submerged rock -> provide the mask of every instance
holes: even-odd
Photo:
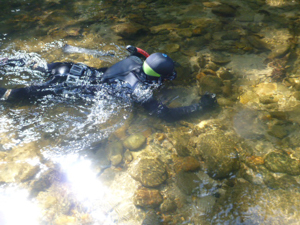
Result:
[[[196,189],[200,187],[200,182],[201,182],[198,176],[195,174],[194,173],[181,171],[175,175],[175,182],[178,188],[184,193],[188,195],[191,195]]]
[[[295,175],[300,175],[300,163],[299,159],[295,159],[290,157],[285,151],[280,151],[276,152],[272,152],[265,156],[265,166],[270,170],[273,172],[288,173],[286,174]]]
[[[174,132],[174,140],[176,140],[176,142],[174,146],[178,155],[183,157],[188,156],[190,155],[190,151],[188,147],[188,143],[190,138],[189,134],[187,134],[180,132]]]
[[[129,174],[136,180],[142,183],[144,186],[149,187],[154,187],[158,186],[164,182],[167,178],[166,170],[165,166],[160,160],[156,159],[147,158],[143,158],[132,162],[131,168],[129,170]]]
[[[225,135],[221,132],[214,133],[209,133],[200,135],[197,140],[197,150],[203,158],[205,162],[207,167],[207,171],[210,176],[217,179],[222,178],[229,177],[227,176],[233,175],[234,172],[239,169],[239,163],[238,156],[236,150],[236,143],[232,139],[235,137],[229,137]]]
[[[200,162],[195,158],[191,156],[186,156],[188,157],[179,157],[174,160],[174,166],[175,172],[186,171],[194,171],[199,169],[200,167]]]
[[[155,210],[149,210],[146,214],[145,218],[142,223],[142,225],[160,225],[161,223],[161,219],[159,215],[157,214]]]
[[[121,142],[117,141],[112,141],[114,142],[108,142],[108,144],[106,146],[106,151],[108,151],[109,158],[113,166],[115,166],[122,162],[123,154],[123,146]]]
[[[217,15],[219,16],[226,17],[234,17],[236,13],[236,9],[230,6],[225,4],[220,4],[222,5],[218,5],[212,8],[212,12]]]
[[[223,84],[221,79],[219,77],[210,75],[207,75],[202,77],[199,82],[200,87],[199,92],[202,95],[207,92],[214,93],[222,93],[222,88]]]
[[[135,134],[131,135],[127,138],[125,139],[123,143],[125,147],[131,150],[137,150],[142,147],[142,146],[146,141],[146,137],[144,135],[140,134]]]
[[[174,211],[177,207],[174,201],[168,198],[166,200],[165,198],[163,202],[160,206],[160,210],[163,212],[167,212]]]
[[[127,23],[118,24],[113,26],[112,29],[115,33],[123,37],[128,38],[129,38],[137,34],[139,31],[144,30],[143,26],[140,25],[135,23],[131,23],[127,22]]]
[[[227,194],[219,199],[207,217],[208,221],[212,224],[279,224],[298,224],[300,215],[300,200],[299,202],[300,193],[281,190],[274,190],[267,188],[263,188],[257,185],[253,185],[249,183],[239,183],[231,189],[227,190]]]
[[[135,205],[148,208],[148,207],[153,208],[154,208],[160,205],[163,201],[163,200],[162,196],[158,190],[142,187],[142,188],[137,190],[134,194],[133,201]]]

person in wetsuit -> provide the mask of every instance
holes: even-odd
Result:
[[[187,115],[198,112],[205,112],[215,107],[217,103],[215,94],[207,93],[202,96],[199,103],[184,107],[170,108],[158,101],[153,95],[153,90],[159,87],[166,80],[172,80],[176,78],[176,74],[174,62],[170,57],[163,53],[155,53],[150,55],[142,49],[132,46],[127,46],[127,49],[132,55],[108,68],[102,68],[98,69],[79,64],[60,62],[51,63],[47,65],[47,69],[43,68],[35,68],[50,75],[49,81],[43,84],[21,88],[11,89],[0,88],[0,96],[2,100],[13,102],[18,101],[39,99],[45,96],[52,95],[62,95],[95,96],[100,90],[103,95],[103,93],[141,104],[146,110],[159,117],[169,120],[175,120],[180,119]],[[1,61],[3,65],[15,64],[6,59]]]

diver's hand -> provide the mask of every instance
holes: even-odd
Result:
[[[213,108],[217,106],[217,103],[216,94],[214,94],[206,92],[201,98],[199,103],[198,104],[198,110],[204,110]]]

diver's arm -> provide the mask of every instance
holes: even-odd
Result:
[[[151,113],[168,121],[173,121],[182,119],[187,116],[196,113],[204,113],[215,107],[217,105],[216,98],[215,94],[205,93],[201,98],[199,103],[193,104],[189,106],[180,107],[174,108],[170,108],[163,104],[158,102],[156,99],[152,98],[146,102],[142,104],[145,109],[151,112]]]

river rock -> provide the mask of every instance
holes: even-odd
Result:
[[[240,33],[237,31],[231,30],[233,31],[228,31],[222,34],[221,37],[222,40],[239,40],[240,38]]]
[[[292,175],[300,175],[300,163],[299,159],[295,159],[290,157],[285,151],[279,151],[277,152],[272,152],[266,155],[265,160],[265,164],[266,168],[273,172],[286,173]]]
[[[129,38],[135,35],[142,30],[144,30],[144,27],[140,25],[139,24],[126,22],[127,23],[118,24],[113,26],[112,29],[116,34],[126,38]]]
[[[285,137],[285,135],[286,137],[288,133],[285,127],[279,124],[274,124],[276,125],[271,126],[269,129],[268,133],[271,135],[281,139]]]
[[[108,151],[109,158],[113,166],[115,166],[122,162],[123,155],[123,146],[121,142],[119,141],[110,141],[106,146],[106,151]]]
[[[158,186],[164,182],[167,178],[166,170],[165,166],[160,160],[153,158],[142,158],[132,162],[132,164],[129,170],[129,174],[136,180],[142,183],[144,186],[149,187],[154,187]]]
[[[154,208],[160,205],[163,201],[163,200],[162,196],[158,190],[154,189],[149,189],[147,188],[143,187],[139,189],[134,193],[133,201],[135,205],[147,208],[150,207],[150,208]]]
[[[164,47],[163,51],[166,52],[171,53],[178,52],[180,48],[180,45],[175,43],[170,43],[172,44],[168,44]]]
[[[151,209],[149,210],[148,210],[145,216],[145,218],[142,223],[142,225],[159,225],[163,223],[161,223],[161,219],[160,217],[156,212],[155,210]]]
[[[200,88],[199,89],[199,93],[202,95],[207,92],[214,93],[222,93],[222,85],[223,85],[222,81],[219,77],[210,75],[208,75],[200,78],[199,83]]]
[[[151,27],[150,29],[151,33],[156,34],[160,32],[165,30],[170,31],[168,30],[173,30],[178,27],[178,24],[168,23],[167,24],[163,24]]]
[[[270,48],[268,44],[263,40],[256,36],[252,35],[246,37],[249,43],[255,48],[261,50],[269,50]]]
[[[232,72],[228,69],[224,67],[221,67],[216,73],[218,77],[222,79],[223,80],[229,80],[233,79],[234,76]]]
[[[273,190],[269,188],[264,188],[257,185],[253,185],[249,183],[239,183],[231,189],[227,190],[226,194],[218,200],[211,211],[207,215],[207,221],[211,224],[277,224],[275,225],[284,224],[298,224],[300,213],[300,204],[299,200],[300,196],[300,192],[295,192],[291,193],[290,191],[282,190]]]
[[[175,175],[174,179],[177,186],[181,191],[187,195],[191,195],[196,189],[200,187],[200,182],[201,182],[198,176],[195,174],[194,173],[181,171]]]
[[[174,163],[174,168],[176,173],[180,172],[181,171],[194,171],[199,169],[200,167],[200,162],[195,158],[191,156],[186,156],[188,157],[181,157],[175,158]]]
[[[191,152],[190,151],[188,147],[188,143],[190,138],[189,134],[182,133],[182,132],[177,131],[173,133],[174,140],[176,140],[176,142],[174,146],[179,157],[180,156],[185,157],[185,156],[189,156]]]
[[[236,13],[236,9],[230,6],[225,4],[220,4],[222,5],[218,5],[212,8],[212,12],[217,15],[219,16],[226,17],[234,17]]]
[[[140,134],[135,134],[131,135],[127,138],[125,139],[123,143],[125,147],[131,150],[135,150],[133,151],[140,149],[146,141],[146,137],[144,135]]]
[[[215,133],[206,133],[199,136],[197,140],[197,149],[198,153],[202,156],[205,162],[207,167],[208,173],[211,177],[216,179],[223,178],[227,177],[231,175],[237,170],[239,169],[239,163],[237,154],[236,150],[236,145],[233,141],[234,137],[229,137],[225,135],[220,131]]]
[[[230,57],[222,53],[218,52],[213,52],[215,53],[212,53],[211,57],[211,61],[218,64],[225,64],[230,62],[231,61]]]
[[[164,200],[160,206],[160,210],[163,212],[170,212],[176,210],[177,207],[175,202],[172,200],[168,198],[164,199]]]

